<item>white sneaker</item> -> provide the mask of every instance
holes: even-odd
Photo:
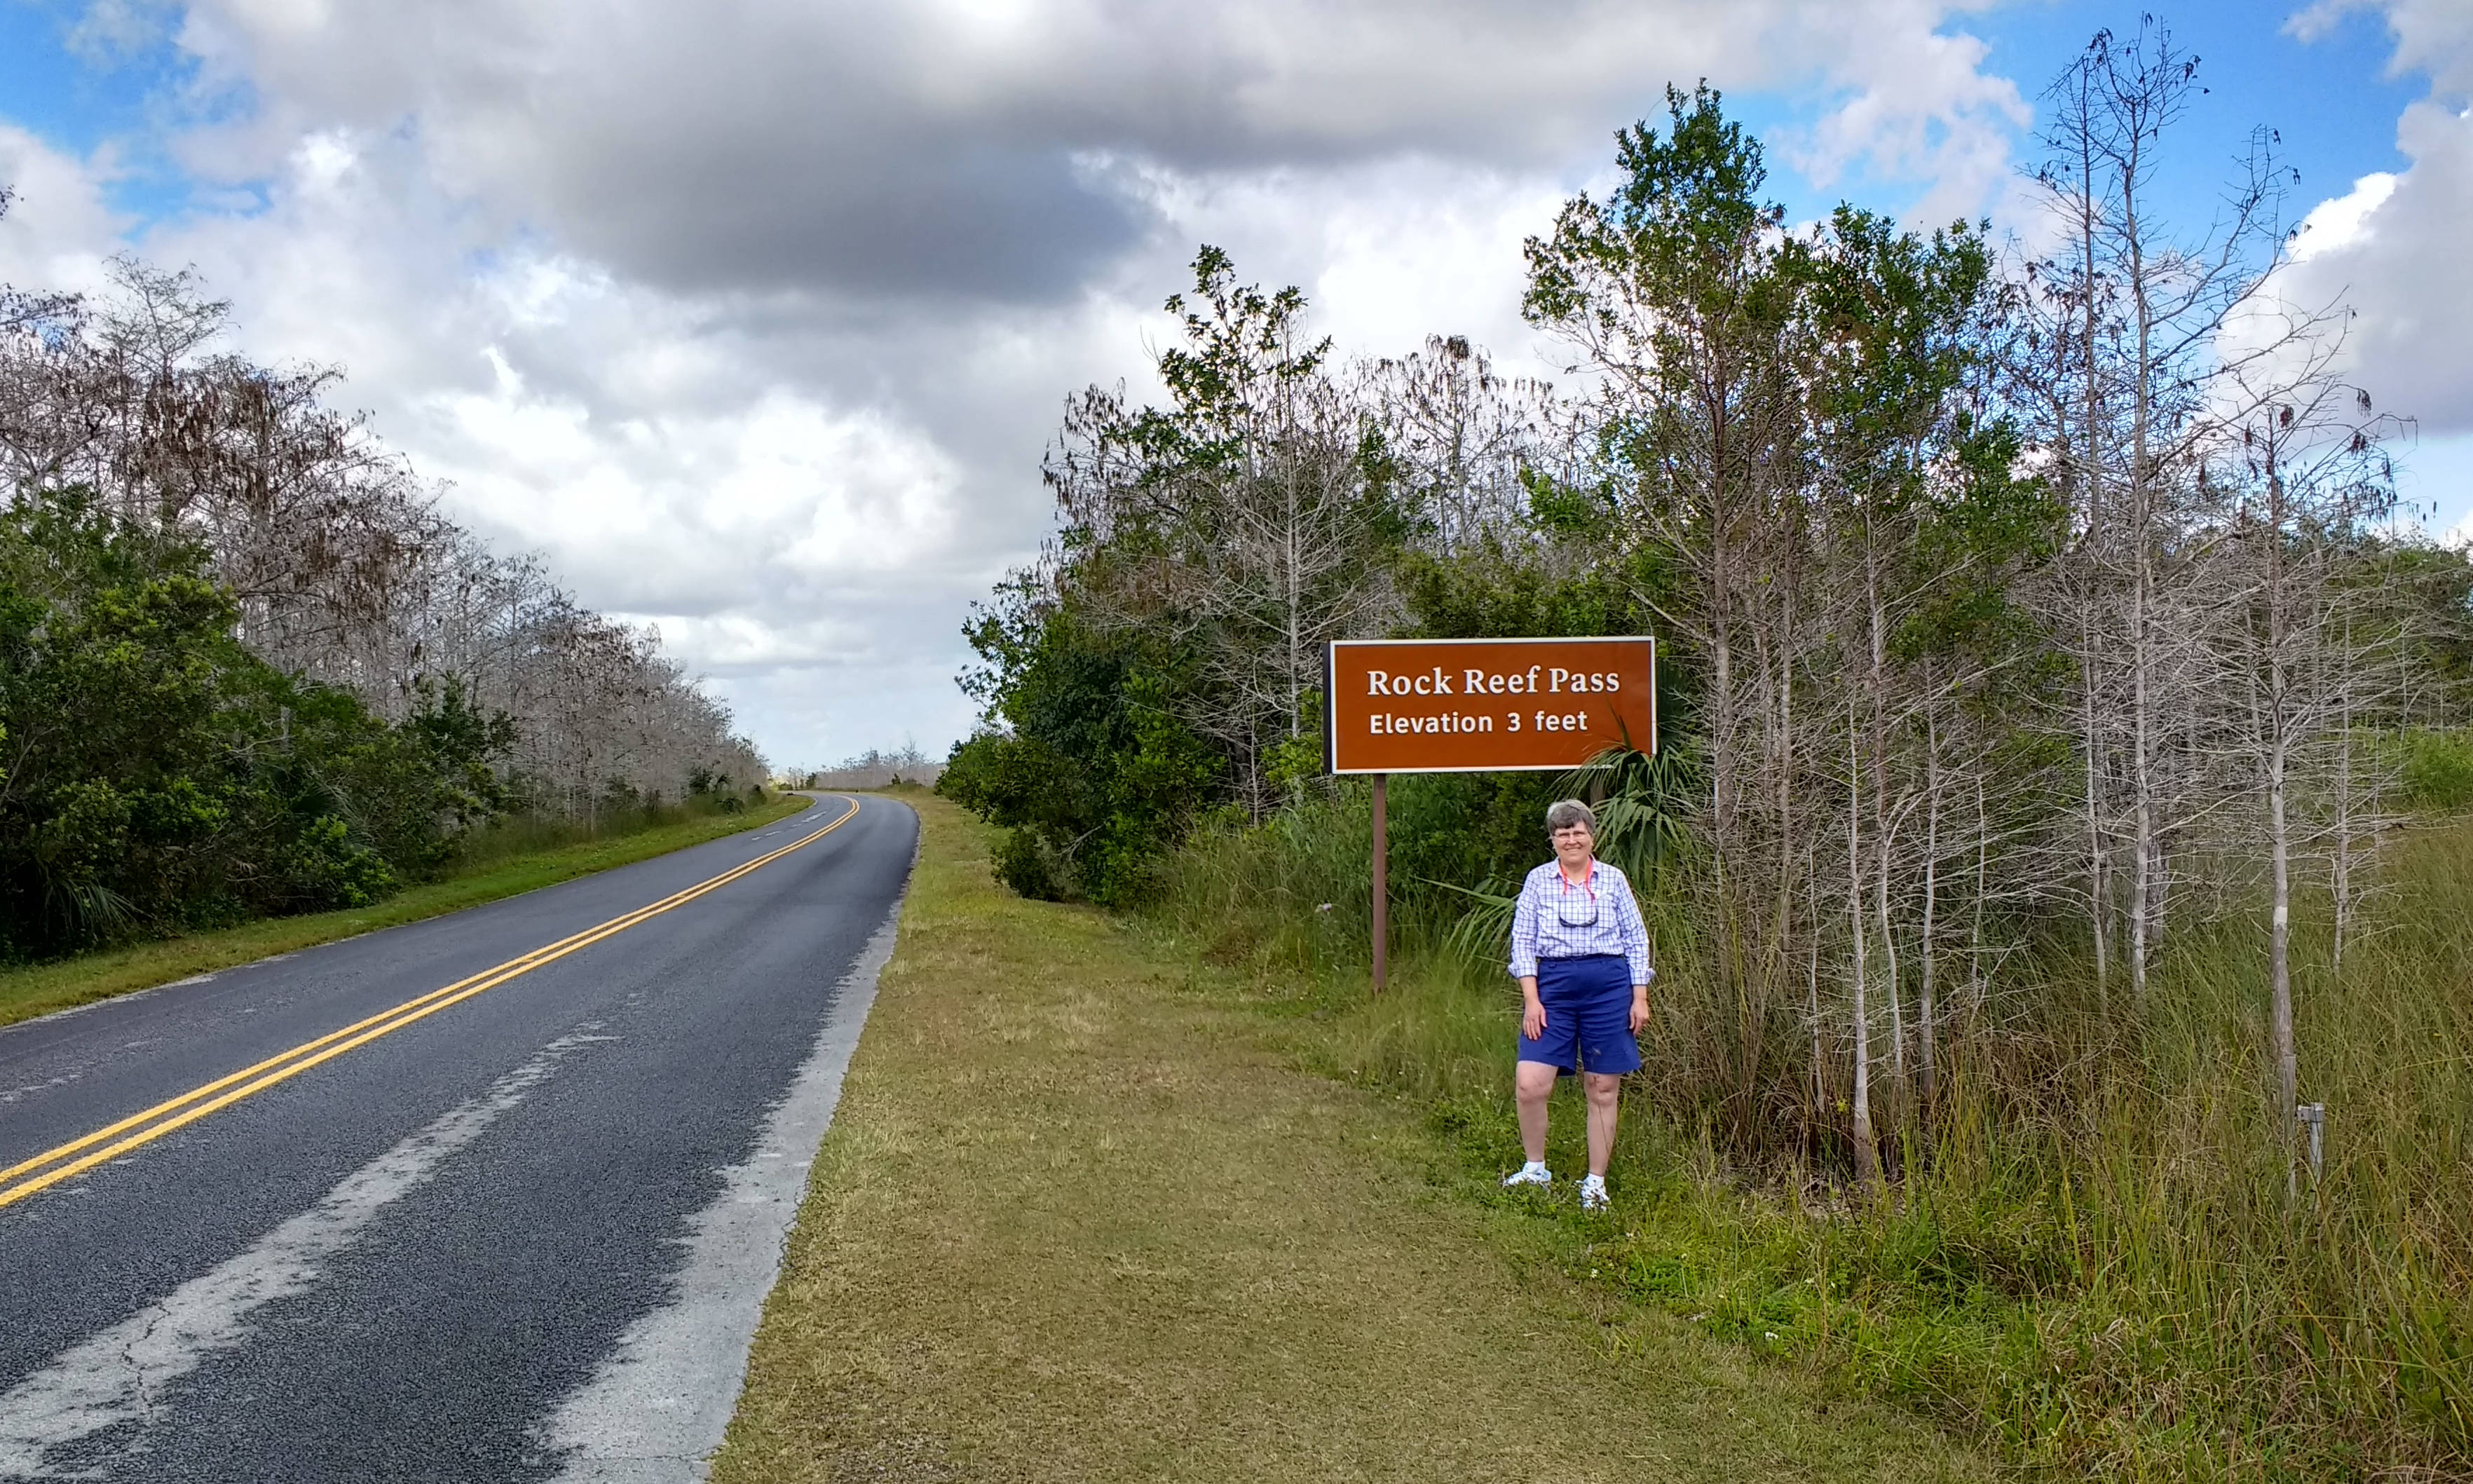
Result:
[[[1610,1195],[1601,1177],[1592,1175],[1583,1180],[1580,1189],[1580,1204],[1583,1211],[1600,1211],[1609,1210],[1611,1207]]]
[[[1527,1162],[1519,1170],[1501,1180],[1502,1187],[1509,1188],[1524,1185],[1547,1185],[1550,1184],[1551,1176],[1547,1166],[1541,1162]]]

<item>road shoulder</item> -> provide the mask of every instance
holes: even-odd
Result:
[[[718,1480],[1245,1478],[1924,1479],[1981,1476],[1972,1457],[1909,1417],[1828,1397],[1806,1376],[1579,1285],[1524,1253],[1490,1212],[1454,1192],[1448,1150],[1406,1107],[1297,1069],[1253,1012],[1186,989],[1180,972],[1096,912],[1016,899],[989,877],[981,829],[938,800],[921,801],[924,842],[894,953],[756,1341],[746,1389],[712,1477]]]

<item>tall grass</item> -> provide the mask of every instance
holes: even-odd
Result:
[[[2156,963],[2143,1022],[2105,1013],[2078,965],[2013,963],[1984,1009],[1952,1030],[1944,1100],[1907,1128],[1898,1181],[1875,1198],[1825,1180],[1788,1138],[1765,1161],[1722,1157],[1708,1136],[1737,1007],[1693,969],[1688,902],[1647,901],[1665,951],[1658,1008],[1617,1160],[1618,1221],[1585,1224],[1592,1267],[1639,1295],[1762,1350],[1798,1355],[2001,1443],[2021,1461],[2125,1477],[2284,1480],[2473,1478],[2473,822],[2424,826],[2390,850],[2389,889],[2335,975],[2324,923],[2302,922],[2294,955],[2303,1096],[2328,1105],[2325,1169],[2314,1180],[2272,1113],[2263,931],[2245,917],[2177,932]],[[1365,805],[1345,796],[1293,806],[1261,828],[1206,830],[1169,865],[1156,921],[1178,940],[1311,1011],[1310,1054],[1334,1074],[1423,1097],[1478,1161],[1511,1161],[1516,1144],[1507,1093],[1517,999],[1500,969],[1451,950],[1449,895],[1409,884],[1391,994],[1366,996]]]

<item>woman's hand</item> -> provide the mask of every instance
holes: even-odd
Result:
[[[1645,986],[1638,986],[1635,990],[1629,1019],[1631,1032],[1636,1036],[1645,1027],[1650,1018],[1651,1013]]]
[[[1536,978],[1532,976],[1525,976],[1520,981],[1524,998],[1523,1036],[1529,1041],[1539,1040],[1548,1024],[1548,1017],[1539,994]]]

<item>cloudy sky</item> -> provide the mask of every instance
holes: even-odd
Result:
[[[1515,368],[1545,370],[1553,354],[1519,323],[1520,241],[1607,171],[1615,128],[1658,110],[1666,84],[1709,78],[1770,145],[1778,195],[1805,217],[1844,197],[1924,223],[1982,214],[2012,223],[2043,84],[2099,27],[2135,28],[2140,7],[2065,0],[0,0],[0,178],[20,199],[0,228],[0,281],[84,288],[115,249],[198,268],[237,311],[240,347],[263,359],[340,366],[383,436],[442,482],[457,515],[509,549],[540,549],[589,604],[660,629],[778,763],[811,762],[910,740],[939,753],[972,722],[953,682],[964,608],[1049,529],[1038,461],[1068,391],[1095,379],[1142,385],[1170,326],[1158,308],[1200,241],[1228,247],[1245,276],[1303,285],[1344,350],[1412,349],[1429,331],[1472,335]],[[2144,0],[2200,59],[2209,92],[2180,132],[2174,197],[2202,214],[2252,125],[2277,128],[2300,177],[2297,290],[2353,301],[2352,374],[2420,425],[2406,482],[2444,532],[2473,512],[2473,0]]]

